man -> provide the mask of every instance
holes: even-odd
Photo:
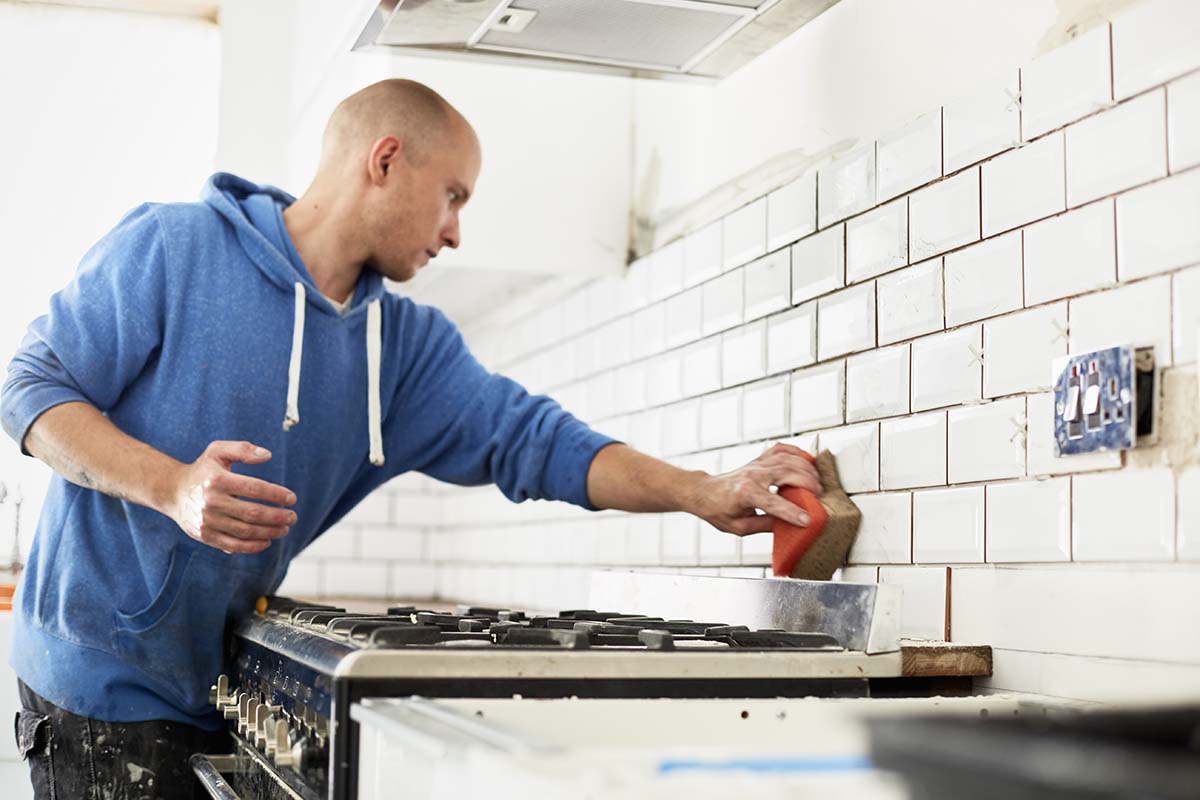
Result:
[[[821,488],[814,470],[796,449],[779,444],[741,470],[718,476],[678,469],[593,432],[554,403],[480,367],[443,314],[384,291],[382,279],[408,280],[443,248],[460,244],[459,212],[472,193],[481,164],[480,144],[468,122],[434,91],[410,81],[388,80],[368,87],[339,104],[328,123],[316,178],[300,199],[223,173],[209,179],[201,203],[139,206],[87,254],[74,280],[51,299],[49,314],[34,321],[9,370],[0,406],[4,428],[28,453],[55,469],[18,601],[13,657],[24,705],[16,731],[39,797],[191,796],[188,754],[220,746],[221,723],[207,703],[208,685],[221,670],[224,626],[280,585],[291,559],[376,487],[411,469],[457,484],[495,483],[510,499],[555,498],[582,506],[644,512],[688,511],[735,535],[769,530],[773,516],[806,525],[803,511],[770,491],[772,484]]]

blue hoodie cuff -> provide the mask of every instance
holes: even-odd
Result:
[[[609,444],[621,443],[612,438],[597,432],[571,417],[559,427],[545,465],[544,479],[548,497],[568,502],[588,510],[597,511],[587,495],[587,476],[592,462],[598,451]]]
[[[4,403],[3,414],[0,420],[6,433],[17,442],[23,455],[31,456],[24,445],[26,435],[36,420],[47,411],[56,406],[69,402],[77,402],[91,403],[88,399],[74,389],[50,382],[38,382],[20,389],[20,396],[13,401]],[[6,387],[6,391],[18,391],[11,385]]]

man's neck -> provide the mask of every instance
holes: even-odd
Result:
[[[347,217],[346,210],[330,200],[325,199],[311,187],[309,191],[282,212],[285,226],[295,248],[318,289],[323,295],[340,303],[347,301],[352,295],[362,271],[366,255],[357,251],[355,241],[347,241],[341,232],[346,229],[342,222]]]

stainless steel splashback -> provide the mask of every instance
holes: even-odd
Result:
[[[716,578],[632,572],[600,571],[593,573],[588,605],[598,610],[649,609],[664,616],[698,620],[712,619],[750,627],[820,632],[834,636],[845,648],[871,653],[889,652],[899,650],[900,587],[891,585],[785,579]]]

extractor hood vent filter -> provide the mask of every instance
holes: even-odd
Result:
[[[354,50],[385,48],[401,54],[480,60],[658,78],[720,78],[730,74],[820,14],[839,0],[530,0],[380,0],[354,46]]]
[[[514,0],[500,15],[498,22],[511,12],[532,11],[523,30],[511,33],[498,26],[487,29],[473,47],[553,57],[596,60],[607,63],[682,71],[744,23],[750,15],[744,9],[699,2],[665,5],[607,0]]]

